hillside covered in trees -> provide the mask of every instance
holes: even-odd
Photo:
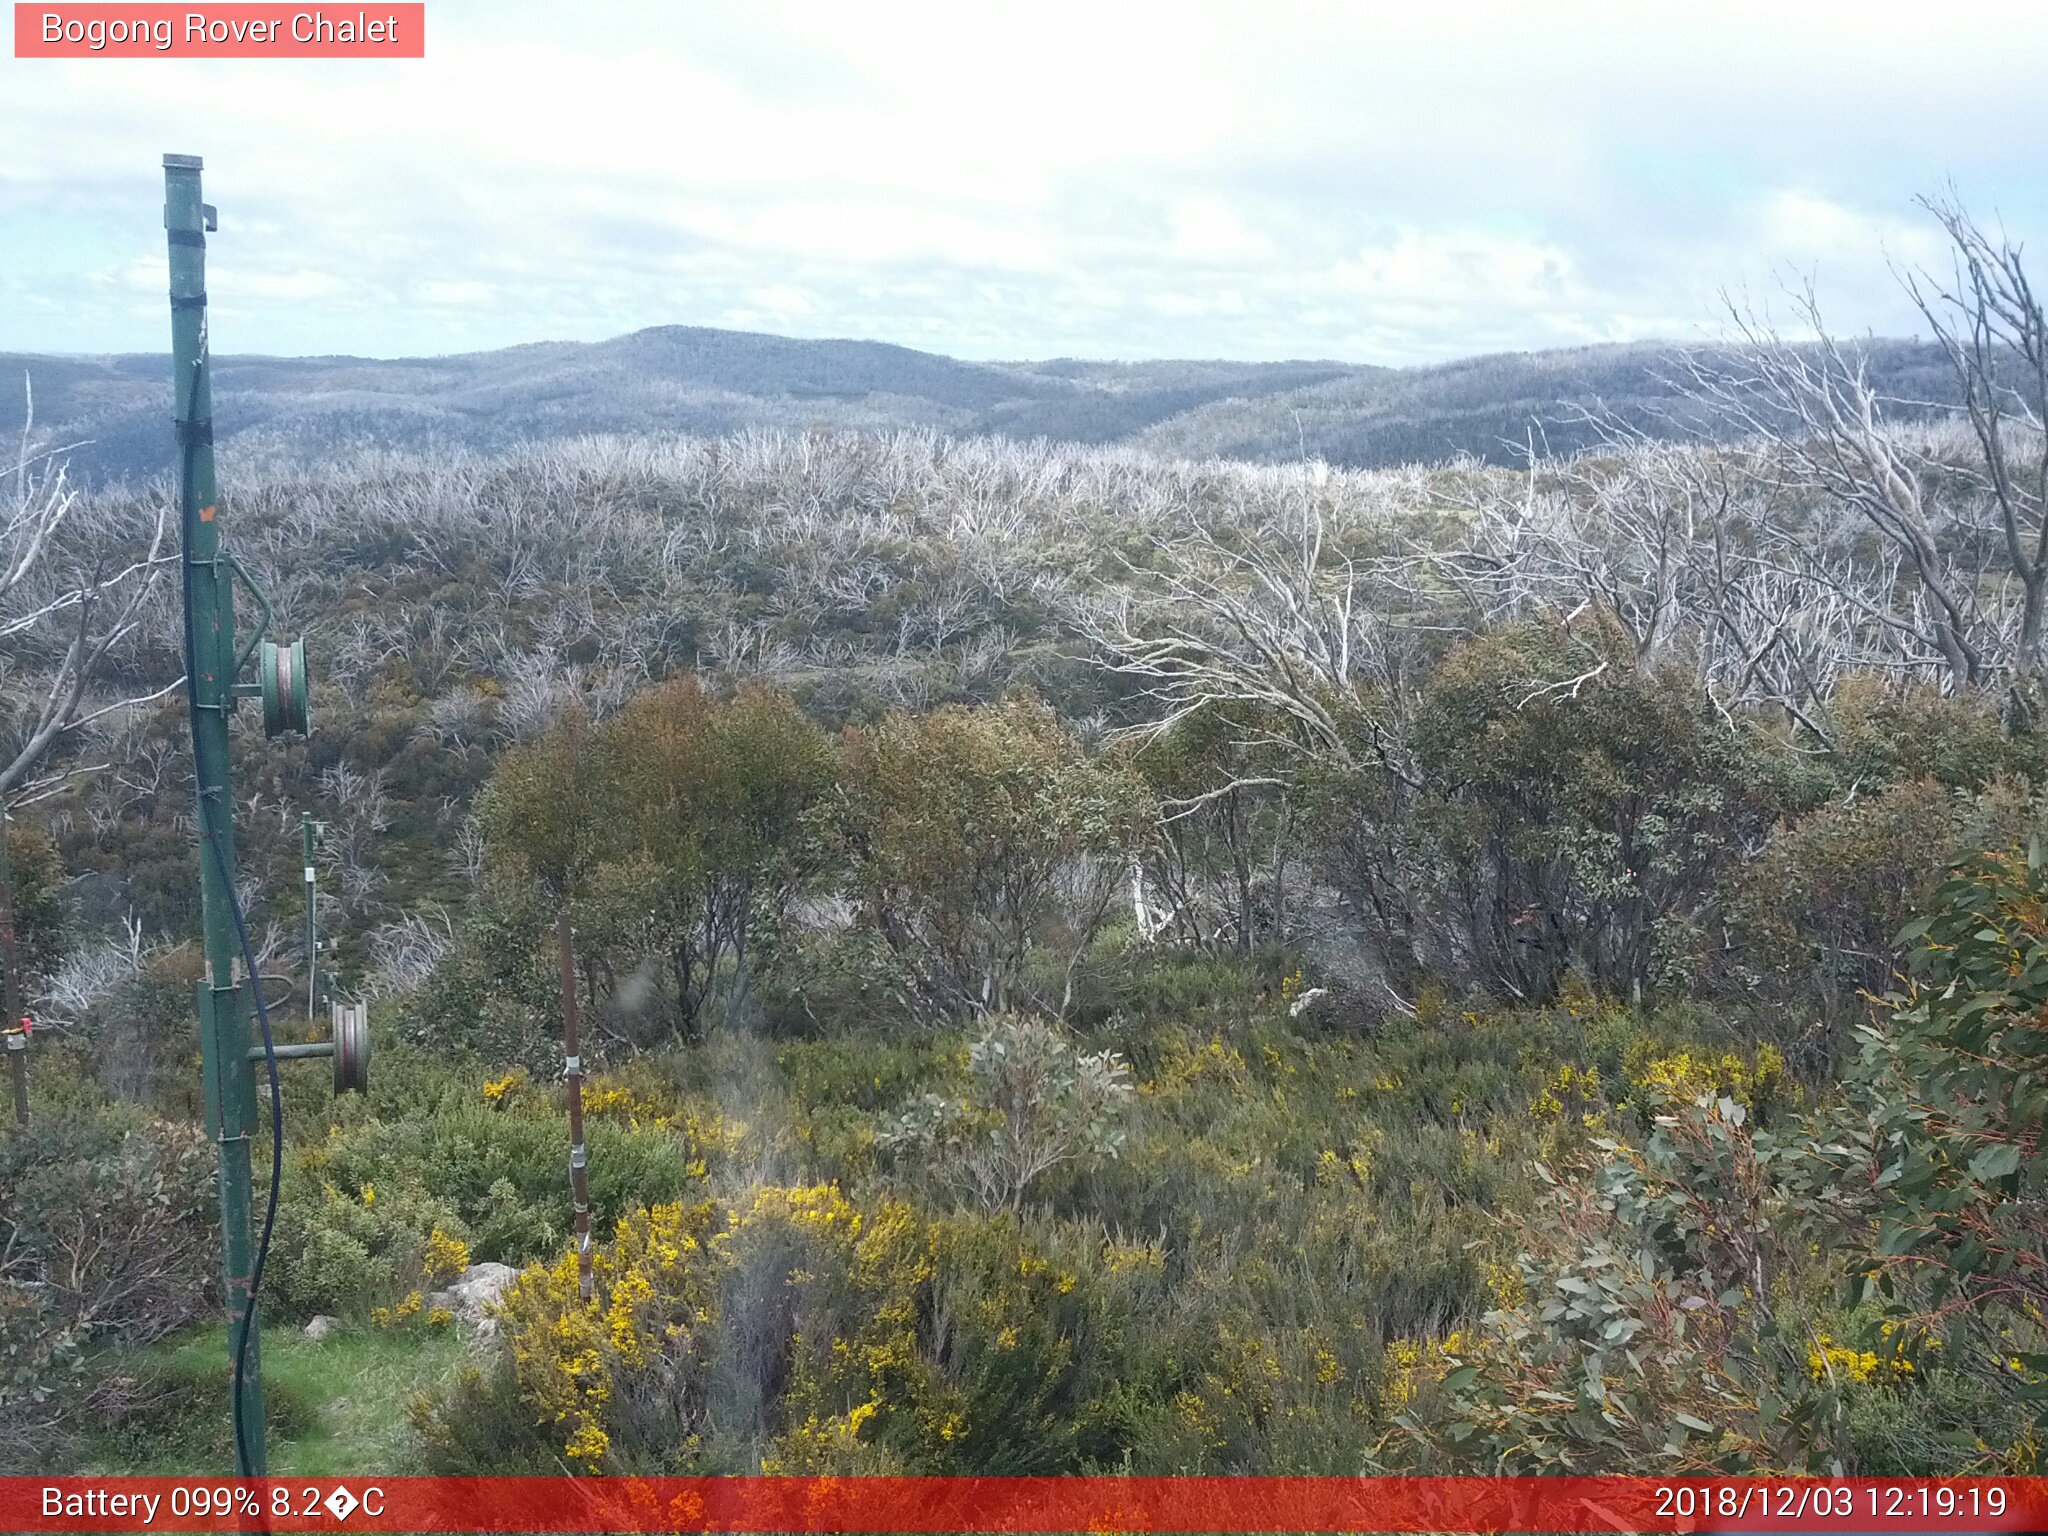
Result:
[[[1598,441],[1587,414],[1612,411],[1661,436],[1712,428],[1715,418],[1685,404],[1671,347],[1643,344],[1485,357],[1407,370],[1317,361],[1256,364],[1200,361],[969,363],[872,341],[812,340],[668,325],[594,344],[544,343],[464,356],[399,359],[218,357],[213,365],[223,441],[231,466],[261,473],[289,463],[309,467],[356,450],[507,452],[537,442],[594,433],[932,429],[954,435],[1138,446],[1170,456],[1292,462],[1310,456],[1341,467],[1389,467],[1469,455],[1494,463],[1521,463],[1531,446],[1566,454]],[[39,357],[0,354],[0,440],[19,435],[25,398],[14,386],[29,381],[37,420],[53,442],[71,444],[72,475],[86,483],[160,475],[167,460],[162,399],[168,361],[157,356]],[[1864,347],[1875,384],[1897,400],[1950,400],[1954,384],[1939,349],[1927,343],[1872,341]]]
[[[1894,399],[1867,352],[1755,334],[1683,375],[1700,434],[1672,441],[1618,408],[1585,424],[1590,445],[1520,467],[1449,458],[1362,470],[1292,453],[1283,464],[912,430],[586,436],[502,452],[364,453],[261,469],[249,444],[224,509],[238,551],[315,659],[312,736],[271,741],[240,720],[236,825],[260,971],[304,983],[300,814],[325,824],[316,858],[336,986],[370,1002],[378,1063],[364,1097],[287,1070],[281,1207],[264,1288],[281,1470],[1133,1473],[2034,1470],[2048,1367],[2041,1025],[2048,988],[2048,723],[2041,717],[2048,573],[2041,310],[1999,283],[2018,261],[1957,220],[1981,287],[1928,307],[1957,413]],[[144,581],[112,627],[24,581],[9,591],[8,730],[22,743],[75,691],[60,742],[8,784],[22,973],[37,1012],[32,1119],[0,1142],[0,1465],[136,1471],[224,1460],[223,1394],[210,1153],[196,1127],[194,854],[173,583]],[[42,527],[50,560],[148,574],[162,497],[133,484],[73,493],[48,462],[16,471],[16,527]],[[585,1030],[593,1295],[579,1294],[562,1075],[563,967]],[[464,1293],[501,1264],[493,1306]]]

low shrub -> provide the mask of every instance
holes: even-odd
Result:
[[[1761,1146],[1741,1105],[1709,1095],[1692,1104],[1671,1105],[1640,1147],[1602,1138],[1590,1165],[1552,1183],[1552,1199],[1538,1215],[1511,1222],[1504,1245],[1511,1257],[1494,1278],[1495,1305],[1476,1326],[1425,1345],[1382,1453],[1390,1466],[1503,1475],[1736,1471],[1826,1471],[1839,1466],[1840,1396],[1806,1370],[1806,1353],[1773,1307],[1788,1233],[1771,1219],[1770,1146]]]
[[[331,1185],[346,1206],[365,1186],[390,1191],[406,1204],[414,1244],[423,1244],[434,1223],[462,1231],[476,1259],[519,1264],[552,1250],[571,1229],[568,1116],[553,1093],[540,1094],[530,1085],[493,1096],[486,1091],[503,1077],[476,1084],[452,1084],[402,1119],[373,1117],[334,1126],[329,1137],[296,1153],[291,1197],[319,1207]],[[636,1116],[599,1108],[586,1121],[589,1191],[595,1222],[606,1223],[641,1201],[680,1198],[705,1171],[707,1154],[722,1146],[720,1126],[685,1114]]]
[[[370,1180],[346,1191],[327,1181],[313,1194],[301,1192],[281,1205],[267,1272],[269,1287],[285,1315],[327,1314],[358,1317],[452,1275],[445,1274],[451,1244],[460,1244],[466,1259],[468,1229],[452,1208],[416,1184],[387,1178],[382,1184]]]
[[[1119,1155],[1133,1088],[1129,1069],[1115,1052],[1082,1053],[1057,1027],[1044,1019],[1007,1017],[989,1021],[968,1049],[968,1091],[958,1099],[927,1091],[887,1120],[877,1140],[904,1160],[918,1158],[927,1174],[989,1211],[1019,1208],[1031,1187],[1044,1175],[1067,1164],[1087,1165]]]
[[[89,1422],[105,1407],[110,1382],[88,1368],[87,1351],[103,1341],[130,1347],[146,1344],[211,1308],[218,1298],[217,1221],[212,1150],[197,1128],[164,1121],[134,1107],[87,1104],[0,1135],[0,1461],[23,1468],[46,1460],[81,1423]]]

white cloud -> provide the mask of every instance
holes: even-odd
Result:
[[[1180,200],[1171,212],[1174,253],[1196,265],[1266,265],[1279,254],[1271,238],[1251,226],[1235,208],[1213,196]]]
[[[357,290],[348,277],[336,272],[301,269],[282,271],[266,270],[237,263],[215,262],[209,274],[209,285],[233,296],[237,304],[252,300],[291,303],[344,300]]]
[[[1761,241],[1782,260],[1794,264],[1843,262],[1862,266],[1878,253],[1911,265],[1926,266],[1942,259],[1943,238],[1930,219],[1910,219],[1889,211],[1881,213],[1859,208],[1804,189],[1780,188],[1766,194],[1760,207]]]
[[[1567,294],[1572,266],[1571,254],[1554,244],[1517,237],[1456,230],[1433,232],[1411,227],[1400,230],[1392,241],[1360,250],[1353,258],[1334,267],[1329,275],[1335,285],[1368,296],[1421,305],[1480,302],[1525,305],[1555,301]]]
[[[1710,326],[1717,292],[1812,269],[1837,325],[1897,330],[1911,321],[1886,264],[1939,254],[1911,198],[1954,177],[1972,206],[1999,209],[2017,236],[2048,227],[2048,190],[2035,165],[2038,80],[2048,60],[2048,7],[1951,0],[1935,25],[1921,6],[1733,3],[1686,11],[1578,1],[1360,6],[1348,0],[1217,0],[824,6],[805,0],[613,0],[572,9],[540,0],[435,0],[424,62],[0,61],[0,241],[0,347],[110,351],[162,345],[159,153],[200,151],[224,222],[213,253],[224,350],[416,352],[607,334],[651,323],[742,323],[806,334],[866,334],[978,356],[1345,356],[1392,362]]]
[[[419,301],[430,305],[471,306],[490,303],[495,295],[495,289],[489,284],[471,280],[441,281],[437,279],[418,282],[413,291]]]

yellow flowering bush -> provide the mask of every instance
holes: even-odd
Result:
[[[423,1296],[416,1290],[408,1293],[395,1307],[376,1307],[371,1310],[370,1319],[373,1325],[382,1328],[402,1325],[421,1313],[423,1306]]]
[[[1733,1052],[1712,1053],[1687,1049],[1664,1055],[1652,1055],[1649,1041],[1639,1039],[1630,1050],[1626,1066],[1631,1100],[1649,1111],[1666,1104],[1689,1104],[1708,1094],[1729,1098],[1754,1114],[1765,1114],[1788,1097],[1791,1087],[1782,1053],[1768,1043],[1760,1047],[1751,1061]]]
[[[471,1262],[468,1246],[461,1238],[451,1235],[437,1225],[430,1231],[425,1244],[422,1266],[425,1278],[431,1281],[443,1281],[455,1279],[468,1270]]]
[[[1198,1082],[1220,1080],[1240,1087],[1248,1081],[1249,1069],[1243,1055],[1233,1046],[1225,1044],[1219,1035],[1199,1047],[1178,1043],[1154,1077],[1139,1084],[1137,1092],[1146,1097],[1173,1098]]]
[[[1806,1354],[1808,1375],[1816,1382],[1838,1386],[1847,1383],[1900,1387],[1920,1381],[1923,1368],[1937,1363],[1943,1349],[1942,1341],[1920,1325],[1885,1319],[1877,1329],[1875,1349],[1858,1349],[1839,1340],[1829,1330],[1817,1329],[1809,1335]]]
[[[592,1305],[581,1302],[578,1261],[571,1251],[550,1265],[529,1267],[501,1298],[502,1326],[521,1393],[543,1418],[564,1428],[563,1454],[586,1471],[603,1471],[611,1440],[605,1428],[621,1370],[644,1366],[656,1355],[681,1364],[695,1348],[695,1328],[710,1317],[702,1239],[713,1219],[713,1207],[667,1204],[628,1215],[618,1223],[613,1243],[592,1258],[597,1291]]]
[[[1116,1274],[1140,1270],[1159,1271],[1163,1268],[1164,1256],[1162,1248],[1158,1244],[1126,1245],[1111,1242],[1104,1245],[1103,1259],[1109,1273]]]
[[[1600,1074],[1597,1067],[1582,1069],[1567,1061],[1556,1069],[1531,1102],[1530,1113],[1536,1119],[1576,1118],[1602,1103]]]
[[[1388,1342],[1383,1356],[1381,1390],[1384,1404],[1392,1411],[1404,1411],[1416,1401],[1419,1391],[1426,1386],[1439,1383],[1456,1364],[1460,1352],[1467,1346],[1463,1332],[1453,1331],[1442,1337],[1422,1340],[1398,1339]]]
[[[549,1453],[577,1471],[633,1474],[696,1465],[709,1446],[756,1445],[769,1472],[1074,1471],[1130,1433],[1115,1351],[1147,1338],[1141,1319],[1157,1312],[1166,1282],[1158,1248],[1101,1242],[1048,1252],[1033,1245],[1012,1219],[925,1216],[901,1199],[857,1205],[833,1184],[756,1187],[742,1201],[663,1205],[628,1214],[594,1255],[594,1299],[581,1301],[574,1253],[525,1270],[501,1302],[516,1411],[503,1401],[489,1411],[498,1422],[534,1422]],[[1216,1388],[1294,1378],[1338,1392],[1350,1369],[1328,1340],[1302,1338],[1283,1366],[1258,1337],[1238,1342],[1232,1376]],[[429,1445],[477,1439],[458,1419],[483,1412],[489,1387],[472,1385],[427,1419]]]
[[[587,1080],[583,1088],[583,1109],[586,1115],[617,1117],[635,1126],[645,1122],[665,1129],[673,1118],[660,1098],[617,1077],[602,1075]]]
[[[1816,1382],[1851,1383],[1865,1384],[1897,1381],[1912,1377],[1915,1369],[1911,1360],[1896,1355],[1881,1356],[1874,1351],[1859,1350],[1841,1345],[1828,1332],[1819,1332],[1808,1341],[1808,1372]]]

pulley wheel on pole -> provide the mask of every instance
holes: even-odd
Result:
[[[265,733],[268,738],[290,733],[309,733],[309,700],[305,645],[302,637],[285,646],[269,641],[262,642],[259,655],[261,692]]]
[[[334,1004],[332,1011],[332,1062],[334,1091],[338,1095],[345,1092],[367,1093],[371,1047],[366,1004]]]

